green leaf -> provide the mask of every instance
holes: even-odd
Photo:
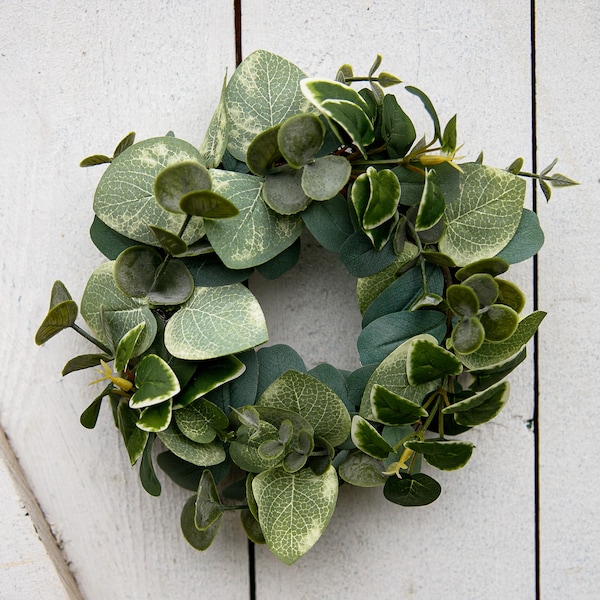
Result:
[[[129,147],[132,146],[135,140],[135,132],[131,132],[125,136],[118,144],[115,149],[113,153],[113,157],[116,157]]]
[[[441,378],[447,376],[459,375],[462,370],[462,363],[450,352],[441,347],[433,337],[422,337],[412,342],[409,349],[406,368],[408,381],[412,385],[418,385],[430,382]]]
[[[358,351],[362,364],[369,364],[381,362],[395,349],[403,343],[418,334],[431,334],[440,342],[443,338],[446,330],[445,315],[437,311],[418,311],[414,312],[402,311],[385,315],[375,320],[363,329],[357,340]]]
[[[526,303],[526,299],[524,294],[517,285],[512,282],[505,280],[496,278],[495,280],[498,286],[499,292],[496,302],[508,306],[518,313],[522,311]]]
[[[492,257],[494,258],[482,259],[467,265],[457,270],[455,275],[457,280],[463,281],[475,274],[486,273],[494,277],[507,271],[509,267],[509,263],[500,257]]]
[[[139,324],[124,335],[119,342],[116,349],[115,355],[114,370],[120,372],[124,370],[132,356],[141,335],[146,327],[146,323],[144,322]]]
[[[255,176],[223,171],[212,171],[214,191],[230,200],[240,211],[238,215],[225,220],[209,220],[205,222],[207,237],[218,255],[226,266],[233,269],[244,269],[261,264],[275,257],[292,244],[299,236],[303,227],[301,219],[297,216],[283,216],[271,211],[262,200],[262,181]]]
[[[420,267],[416,266],[408,270],[395,280],[373,300],[364,312],[362,323],[363,328],[377,319],[387,314],[405,311],[411,308],[418,299],[422,297],[423,291],[423,281]],[[443,293],[444,283],[443,273],[440,269],[431,265],[425,265],[425,275],[428,292],[438,294]]]
[[[380,251],[374,248],[372,240],[361,231],[357,231],[346,240],[342,245],[339,252],[340,260],[351,275],[362,278],[374,275],[394,263],[397,257],[394,251],[392,243],[388,243]]]
[[[199,466],[210,466],[219,464],[225,460],[226,454],[222,444],[216,441],[206,444],[201,444],[194,442],[183,435],[174,422],[165,430],[156,434],[166,447],[178,457],[192,464]]]
[[[239,211],[235,205],[225,198],[209,190],[202,190],[189,193],[182,197],[179,203],[181,210],[187,214],[204,218],[205,219],[219,219],[228,218],[238,215]]]
[[[302,170],[301,182],[304,193],[313,200],[322,201],[333,198],[347,183],[350,177],[352,168],[350,163],[344,156],[331,155],[318,158],[306,164]]]
[[[433,104],[429,98],[424,92],[417,88],[413,86],[406,86],[405,89],[408,92],[418,97],[422,102],[427,112],[431,118],[434,126],[434,133],[436,138],[440,141],[442,141],[442,136],[441,129],[438,116]]]
[[[488,422],[497,416],[508,400],[510,389],[509,382],[504,381],[466,399],[462,400],[442,409],[443,414],[453,414],[457,424],[469,427],[473,427]]]
[[[512,162],[506,170],[511,173],[517,176],[522,169],[524,164],[524,159],[520,157],[519,157]]]
[[[179,383],[175,374],[166,362],[161,358],[154,354],[150,354],[143,357],[136,369],[135,378],[135,383],[136,391],[131,398],[129,403],[131,408],[143,408],[157,404],[169,399],[176,395],[180,390]]]
[[[400,198],[400,184],[392,171],[385,169],[378,171],[373,167],[368,167],[367,171],[359,176],[353,184],[351,192],[351,199],[357,215],[361,223],[363,230],[373,229],[384,223],[393,217],[396,212]]]
[[[357,298],[360,311],[364,314],[371,303],[386,289],[396,280],[399,275],[418,255],[418,248],[413,244],[408,242],[404,244],[401,254],[397,255],[392,255],[395,257],[392,263],[386,266],[370,276],[359,276],[357,283]]]
[[[473,290],[478,300],[480,309],[489,306],[495,302],[499,293],[499,288],[495,280],[490,274],[484,273],[476,273],[463,281],[460,287],[467,287]]]
[[[133,298],[142,298],[147,295],[152,287],[154,281],[156,270],[162,262],[162,258],[157,250],[148,246],[139,245],[128,248],[122,252],[114,263],[113,272],[115,283],[121,292]]]
[[[421,417],[425,417],[429,414],[420,405],[396,394],[377,384],[374,384],[371,390],[371,411],[373,415],[373,420],[388,425],[399,425],[412,424],[418,422]]]
[[[149,291],[147,297],[148,301],[153,305],[174,306],[184,303],[191,297],[194,291],[194,281],[193,277],[185,265],[181,260],[174,259],[167,262],[165,268],[161,267],[158,272],[158,277]]]
[[[194,523],[196,527],[199,531],[207,531],[216,521],[222,517],[224,510],[220,500],[214,478],[210,470],[205,469],[202,474],[198,489],[195,508]]]
[[[267,206],[278,214],[283,215],[292,215],[301,212],[310,204],[311,200],[306,194],[303,189],[302,184],[303,171],[284,166],[276,171],[266,175],[262,192],[262,196]]]
[[[330,80],[314,78],[306,78],[301,81],[300,86],[303,94],[315,107],[331,121],[342,128],[354,143],[362,150],[364,145],[372,143],[374,139],[374,132],[373,125],[367,116],[370,111],[368,104],[355,90],[344,84]]]
[[[390,94],[386,94],[383,99],[381,133],[383,139],[387,144],[387,149],[391,158],[395,158],[404,157],[413,144],[416,138],[416,134],[414,126],[410,119],[398,104],[396,97]],[[380,83],[384,85],[381,80],[382,74],[380,74]]]
[[[201,475],[203,469],[184,460],[174,455],[170,450],[159,453],[157,457],[157,462],[161,469],[179,486],[187,490],[193,491],[197,491]],[[226,465],[228,470],[230,465],[227,463],[222,463],[222,465]]]
[[[107,342],[103,321],[114,340],[119,340],[129,331],[144,321],[146,326],[138,341],[133,355],[138,356],[148,348],[154,339],[157,331],[156,319],[145,302],[125,295],[116,286],[113,275],[114,262],[108,262],[101,265],[93,272],[88,281],[83,294],[81,304],[81,314],[94,334],[100,341]]]
[[[246,163],[251,172],[260,177],[264,177],[283,156],[278,144],[278,133],[281,125],[276,125],[265,130],[260,133],[252,140],[247,149]]]
[[[111,382],[103,391],[99,396],[95,398],[91,404],[84,410],[80,417],[80,422],[82,426],[88,429],[92,429],[96,426],[102,402],[105,396],[107,396],[113,387]]]
[[[473,370],[468,373],[473,379],[469,384],[468,389],[475,392],[482,391],[499,382],[509,374],[520,364],[526,359],[526,348],[522,348],[516,355],[501,363],[484,369]]]
[[[426,461],[433,466],[439,469],[448,471],[458,469],[464,466],[469,460],[472,454],[473,448],[473,444],[469,442],[450,440],[443,440],[430,440],[422,441],[412,440],[405,443],[405,447],[417,452],[422,453]]]
[[[539,252],[544,243],[544,234],[540,226],[538,217],[534,212],[527,209],[523,209],[522,214],[517,230],[512,238],[509,242],[497,255],[497,257],[503,259],[509,264],[513,264],[527,260]]]
[[[301,240],[299,237],[294,243],[278,255],[266,262],[256,267],[256,271],[266,278],[273,280],[278,278],[297,264],[300,257],[301,249]]]
[[[115,260],[124,249],[137,244],[137,242],[115,231],[104,223],[95,215],[90,230],[90,237],[93,243],[104,256],[110,260]]]
[[[164,431],[170,425],[172,418],[172,400],[168,400],[168,401],[156,404],[143,409],[136,424],[141,429],[153,433]]]
[[[134,465],[143,453],[149,438],[149,433],[138,428],[136,424],[138,417],[138,411],[130,409],[127,402],[123,400],[119,402],[117,409],[117,425],[121,433],[131,464]]]
[[[150,229],[161,247],[168,252],[171,256],[175,256],[187,253],[189,248],[186,242],[177,235],[169,231],[153,226],[149,226]]]
[[[454,115],[447,124],[444,130],[442,137],[442,145],[441,149],[443,153],[450,154],[455,152],[457,144],[457,136],[456,123],[457,115]]]
[[[446,205],[443,193],[437,182],[437,177],[436,172],[432,170],[426,171],[425,183],[416,219],[415,226],[416,231],[424,231],[429,229],[438,223],[443,216]]]
[[[222,521],[222,516],[213,522],[211,526],[205,531],[198,530],[195,525],[196,501],[196,496],[191,496],[185,504],[181,514],[180,523],[183,535],[188,543],[197,550],[202,551],[206,550],[211,545],[219,531]]]
[[[268,335],[265,320],[259,303],[249,290],[240,283],[213,288],[195,288],[193,296],[169,320],[165,329],[165,345],[173,356],[188,360],[204,360],[235,353],[257,346],[267,341]]]
[[[48,313],[36,333],[35,339],[36,345],[42,345],[61,331],[71,326],[75,323],[78,313],[78,308],[76,302],[72,300],[65,300],[56,304],[50,308]]]
[[[541,322],[547,314],[542,311],[535,311],[520,321],[514,334],[506,340],[502,342],[484,342],[479,350],[469,355],[458,354],[458,357],[468,369],[481,369],[497,365],[504,362],[518,352],[533,336]]]
[[[510,307],[500,304],[492,304],[487,311],[480,315],[480,319],[485,331],[485,339],[492,342],[498,342],[503,341],[510,337],[515,332],[519,319],[518,314]]]
[[[389,477],[385,484],[383,493],[386,499],[389,501],[402,506],[422,506],[427,505],[435,501],[441,493],[441,487],[434,479],[423,473],[418,473],[413,475],[403,474],[401,479],[395,476]]]
[[[271,469],[257,475],[252,482],[252,488],[258,508],[258,519],[267,544],[272,553],[286,564],[292,564],[313,546],[325,530],[333,514],[337,500],[338,488],[337,473],[331,466],[323,475],[317,476],[309,469],[304,469],[296,473],[290,474],[281,469]]]
[[[449,306],[455,314],[468,318],[477,315],[479,308],[479,301],[477,296],[472,288],[461,284],[453,284],[448,287],[446,293],[446,299]]]
[[[258,407],[272,407],[291,411],[299,414],[309,422],[314,429],[314,435],[326,439],[333,447],[345,441],[350,432],[350,417],[342,400],[327,386],[317,379],[306,373],[289,370],[276,379],[261,395],[256,405]]]
[[[246,57],[234,72],[227,87],[226,98],[226,107],[229,120],[229,135],[228,150],[238,160],[245,160],[247,148],[256,135],[265,130],[284,121],[291,116],[308,110],[309,105],[303,97],[298,83],[306,76],[298,67],[281,57],[263,50],[257,50]]]
[[[226,75],[223,82],[220,98],[217,106],[209,124],[206,134],[199,148],[200,160],[207,168],[215,168],[220,164],[226,149],[228,141],[229,125],[226,106]]]
[[[456,353],[464,356],[472,353],[478,350],[484,342],[485,332],[479,319],[475,316],[462,318],[456,325],[453,330],[451,336],[452,347],[455,349]]]
[[[88,167],[95,166],[101,164],[111,163],[113,159],[105,155],[96,154],[85,158],[80,162],[79,167]]]
[[[246,509],[241,509],[240,514],[241,521],[244,531],[249,539],[249,540],[256,544],[265,544],[266,542],[259,523],[255,518],[250,510]]]
[[[500,252],[513,237],[517,229],[521,216],[526,188],[525,182],[520,178],[505,171],[473,163],[461,165],[464,172],[463,184],[452,197],[446,196],[447,204],[445,214],[447,223],[445,233],[439,244],[439,250],[453,259],[457,265],[465,265],[480,259],[491,257]]]
[[[382,473],[384,469],[382,461],[367,455],[362,452],[351,452],[338,467],[338,474],[342,480],[352,485],[359,487],[376,487],[384,485],[387,478]]]
[[[271,346],[260,348],[256,354],[258,363],[258,377],[256,393],[257,398],[279,377],[289,370],[301,372],[306,372],[305,364],[299,354],[292,347],[282,344],[276,344]]]
[[[152,460],[152,449],[154,438],[154,436],[150,436],[143,452],[139,472],[140,480],[145,490],[152,496],[159,496],[161,493],[161,485],[156,475]]]
[[[406,374],[406,366],[411,345],[416,339],[431,339],[426,335],[420,335],[403,343],[385,358],[378,366],[370,377],[364,389],[361,402],[360,415],[366,418],[371,418],[371,393],[373,386],[377,384],[400,396],[416,403],[421,404],[426,395],[438,387],[440,381],[433,381],[418,385],[411,385]]]
[[[201,190],[210,190],[212,184],[208,169],[196,161],[182,161],[168,166],[161,170],[156,176],[154,183],[154,194],[159,205],[165,210],[175,213],[180,213],[184,212],[180,205],[181,199],[189,193]]]
[[[314,202],[310,204],[306,210],[302,212],[302,218],[308,229],[315,239],[325,248],[334,252],[339,252],[342,245],[354,231],[346,200],[343,195],[339,194],[329,200],[322,202]]]
[[[159,245],[148,226],[153,225],[175,233],[180,231],[186,216],[165,211],[157,202],[154,195],[154,182],[157,175],[166,167],[175,163],[201,160],[198,151],[188,143],[173,137],[160,137],[137,143],[126,150],[114,159],[103,175],[97,187],[94,199],[94,212],[107,226],[128,238],[150,245]],[[204,233],[202,219],[191,219],[182,238],[189,244],[200,238]]]
[[[352,419],[351,430],[351,439],[355,446],[364,453],[374,458],[382,460],[387,458],[388,454],[394,451],[388,443],[368,421],[359,415],[355,415]]]
[[[227,355],[212,360],[202,361],[198,366],[193,376],[185,387],[175,399],[175,408],[183,408],[195,400],[221,385],[233,380],[240,376],[246,369],[246,365],[233,355]]]
[[[212,442],[216,437],[218,431],[224,430],[228,427],[229,423],[227,416],[213,403],[203,398],[199,398],[189,405],[174,412],[175,422],[182,433],[188,438],[198,443],[203,444]]]
[[[84,354],[70,359],[64,366],[61,374],[64,376],[70,373],[92,367],[98,366],[101,364],[100,360],[109,361],[111,356],[104,354]]]
[[[278,146],[283,156],[289,165],[295,168],[300,168],[309,162],[316,154],[322,145],[325,134],[325,128],[321,121],[316,115],[309,113],[304,113],[291,117],[282,124],[277,134],[277,138]]]

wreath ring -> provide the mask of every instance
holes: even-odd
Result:
[[[79,307],[60,280],[54,284],[48,313],[35,337],[39,345],[68,327],[87,337],[101,352],[71,358],[62,374],[94,367],[104,387],[80,418],[84,427],[94,428],[103,402],[108,401],[132,465],[139,462],[142,486],[154,496],[162,489],[154,469],[152,447],[157,437],[165,448],[155,460],[176,483],[195,492],[182,509],[181,525],[185,538],[200,551],[212,544],[226,511],[239,509],[244,530],[252,542],[265,543],[280,560],[290,565],[311,548],[326,527],[334,511],[339,483],[382,488],[386,499],[403,506],[426,505],[436,500],[442,490],[434,478],[420,469],[423,461],[440,470],[454,470],[467,464],[474,446],[459,436],[497,416],[509,397],[508,374],[525,359],[525,347],[546,314],[540,311],[521,317],[526,298],[518,287],[503,276],[510,264],[532,258],[544,239],[535,213],[524,208],[525,176],[536,177],[547,195],[550,184],[567,185],[565,175],[522,173],[522,158],[502,170],[484,165],[482,159],[458,164],[456,116],[442,129],[434,105],[420,89],[407,85],[403,90],[421,99],[433,125],[432,141],[418,140],[413,123],[387,88],[402,82],[390,73],[379,72],[380,56],[366,77],[355,77],[350,66],[341,67],[335,80],[309,78],[295,65],[276,55],[258,50],[243,61],[228,81],[200,148],[170,134],[136,143],[132,133],[120,142],[112,156],[92,155],[81,166],[109,163],[96,188],[91,239],[108,260],[91,274]],[[275,279],[297,263],[304,227],[357,278],[357,300],[364,322],[357,344],[362,367],[350,373],[324,363],[308,371],[299,355],[289,346],[261,347],[269,338],[261,306],[244,283],[254,270]],[[234,471],[238,480],[224,489],[222,481]],[[355,92],[353,82],[367,81],[370,86]],[[75,323],[80,313],[90,332]],[[302,495],[302,505],[289,500]]]

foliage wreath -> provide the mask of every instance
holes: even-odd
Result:
[[[66,364],[62,374],[97,366],[105,387],[80,417],[84,427],[94,428],[104,398],[108,398],[132,465],[139,462],[141,484],[152,495],[162,490],[154,470],[152,448],[157,437],[165,448],[155,460],[178,485],[196,492],[181,510],[183,536],[196,548],[204,551],[215,538],[226,510],[239,509],[245,533],[289,565],[308,551],[324,531],[333,513],[340,483],[382,488],[386,500],[405,506],[427,505],[439,497],[441,486],[421,469],[422,459],[437,469],[454,470],[467,464],[474,445],[455,437],[497,416],[509,397],[508,374],[525,359],[525,347],[546,314],[538,310],[521,319],[526,297],[516,285],[501,277],[511,264],[532,258],[544,239],[536,214],[524,207],[526,177],[535,178],[548,199],[551,186],[575,184],[562,174],[522,173],[522,158],[503,170],[484,165],[482,159],[458,165],[456,116],[443,129],[431,100],[419,89],[407,85],[403,90],[420,98],[433,124],[432,140],[418,139],[413,123],[387,88],[402,81],[380,69],[379,56],[366,77],[355,77],[349,64],[341,67],[335,80],[308,78],[291,62],[265,51],[256,51],[244,60],[223,87],[220,101],[199,149],[172,134],[136,143],[131,133],[117,147],[112,158],[97,154],[82,161],[82,166],[110,163],[96,188],[91,239],[108,260],[91,274],[79,307],[59,280],[53,286],[49,312],[35,336],[40,345],[65,328],[74,328],[102,351],[75,357]],[[244,283],[255,269],[267,278],[276,278],[296,264],[304,227],[356,277],[363,328],[357,342],[362,367],[350,373],[324,363],[308,371],[299,355],[288,345],[255,349],[269,339],[261,306]],[[91,333],[75,324],[80,311]],[[356,91],[350,84],[365,80],[370,86]]]

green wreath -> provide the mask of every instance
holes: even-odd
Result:
[[[286,59],[258,50],[243,61],[223,88],[221,98],[200,149],[170,134],[134,144],[132,133],[118,145],[112,158],[97,154],[82,161],[82,166],[110,163],[96,187],[91,240],[109,260],[92,272],[78,308],[62,282],[55,282],[48,313],[35,338],[40,345],[65,328],[76,329],[101,352],[75,357],[66,364],[63,375],[94,366],[106,385],[80,417],[84,427],[94,428],[104,399],[108,401],[132,465],[139,462],[141,483],[150,494],[159,495],[162,488],[154,470],[152,449],[157,437],[164,447],[156,462],[177,484],[195,492],[182,509],[181,524],[185,538],[198,550],[206,549],[217,534],[225,511],[239,509],[244,530],[252,541],[266,544],[277,557],[290,565],[312,547],[333,515],[340,484],[382,488],[385,499],[404,506],[427,505],[440,496],[440,484],[421,470],[422,460],[441,470],[455,470],[467,464],[474,446],[458,436],[496,416],[508,400],[509,384],[504,378],[525,358],[525,346],[545,316],[540,310],[522,318],[525,297],[518,287],[503,277],[510,264],[532,258],[544,242],[536,214],[523,207],[527,187],[523,176],[536,178],[547,197],[551,186],[575,183],[563,175],[522,173],[522,158],[503,170],[484,165],[482,159],[458,164],[456,117],[442,129],[434,105],[420,89],[405,85],[403,92],[419,97],[433,124],[432,140],[418,139],[413,123],[387,88],[401,81],[380,69],[380,56],[366,77],[355,77],[347,64],[339,70],[336,80],[310,79]],[[301,357],[289,346],[261,347],[269,338],[261,306],[244,283],[255,269],[267,278],[276,278],[294,266],[300,255],[300,235],[304,227],[357,278],[357,297],[364,324],[357,342],[362,367],[351,373],[323,363],[308,371]],[[75,324],[79,311],[91,333]],[[366,81],[369,87],[355,91],[353,82]]]

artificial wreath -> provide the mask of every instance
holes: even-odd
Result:
[[[308,78],[295,64],[260,49],[246,58],[223,85],[221,98],[200,148],[169,134],[136,143],[131,133],[117,147],[112,157],[97,154],[82,161],[82,166],[109,163],[96,188],[91,239],[108,260],[91,273],[79,307],[60,280],[53,285],[49,312],[35,336],[40,345],[65,328],[75,329],[100,350],[69,360],[62,374],[92,367],[99,371],[102,390],[80,417],[84,427],[93,428],[106,399],[132,465],[138,463],[141,483],[151,495],[161,494],[153,460],[179,485],[194,492],[182,509],[181,526],[188,543],[203,551],[217,535],[225,511],[238,510],[245,533],[254,542],[265,543],[280,560],[291,565],[314,545],[331,519],[340,484],[382,488],[385,499],[403,506],[427,505],[439,497],[440,483],[421,469],[423,461],[443,471],[464,467],[474,450],[467,431],[496,417],[509,398],[509,384],[504,378],[525,359],[525,347],[546,314],[540,311],[522,317],[526,296],[504,275],[511,264],[532,258],[541,247],[544,237],[535,213],[525,208],[526,177],[535,178],[548,198],[551,187],[575,184],[562,174],[522,172],[522,158],[503,170],[485,165],[482,158],[458,164],[456,116],[442,128],[434,105],[422,90],[406,85],[402,92],[418,96],[432,121],[432,138],[418,138],[413,123],[389,89],[402,81],[380,69],[380,56],[366,77],[356,77],[348,64],[341,67],[335,80]],[[269,339],[261,307],[245,283],[254,271],[275,279],[298,262],[304,227],[357,278],[357,299],[363,321],[357,344],[362,367],[350,373],[325,363],[307,371],[302,358],[289,346],[260,347]],[[163,450],[155,457],[153,446],[157,439]],[[75,323],[80,312],[88,331]],[[354,82],[367,82],[368,87],[356,91]]]

